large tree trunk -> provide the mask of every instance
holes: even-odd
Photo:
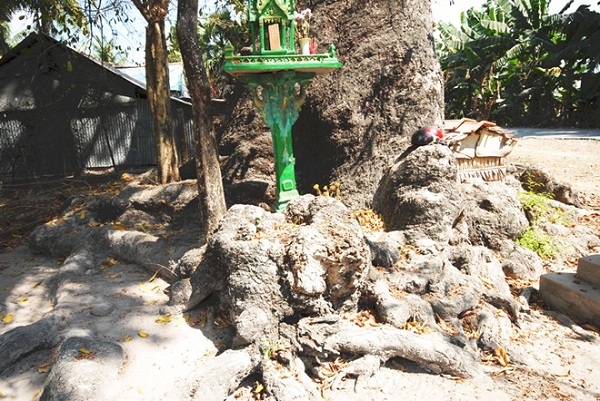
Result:
[[[441,69],[435,53],[433,34],[435,27],[432,15],[430,0],[413,2],[381,0],[297,0],[297,10],[309,6],[313,12],[310,34],[316,38],[319,53],[325,53],[330,44],[335,44],[342,68],[332,73],[316,77],[308,89],[306,102],[294,127],[293,133],[297,180],[300,192],[312,192],[313,185],[339,181],[344,202],[351,207],[362,207],[370,205],[372,196],[385,169],[407,147],[411,134],[421,126],[443,123],[443,82]],[[269,134],[268,130],[262,130],[258,115],[252,111],[251,102],[246,98],[234,114],[223,135],[222,150],[231,154],[223,172],[228,180],[255,180],[266,176],[264,166],[272,162],[268,153],[262,149],[255,150],[261,143],[270,144],[264,136]],[[246,161],[249,152],[254,156]]]
[[[176,150],[176,144],[171,123],[170,93],[166,43],[164,29],[164,18],[149,21],[146,30],[146,72],[147,88],[154,129],[158,172],[158,180],[163,184],[179,180],[178,157]]]
[[[197,36],[198,0],[178,0],[177,34],[192,103],[193,119],[196,142],[196,159],[200,208],[205,234],[210,234],[216,227],[226,210],[226,206],[221,173],[219,162],[217,143],[210,110],[210,87],[204,67]]]

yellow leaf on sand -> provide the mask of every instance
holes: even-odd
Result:
[[[88,349],[84,347],[80,347],[78,351],[83,354],[88,355],[94,354],[93,353],[93,351],[91,351]]]
[[[254,390],[254,393],[257,394],[263,391],[264,390],[264,386],[259,381],[258,383],[257,381],[256,386]]]
[[[132,341],[132,337],[129,335],[125,335],[124,340],[126,342]]]
[[[149,337],[149,334],[143,331],[138,331],[138,336],[142,338],[146,338]]]
[[[28,300],[28,298],[23,298],[19,300],[15,303],[19,304],[23,304],[27,302]]]
[[[170,315],[161,315],[154,321],[157,323],[164,324],[168,323],[172,321],[172,316]]]
[[[14,316],[12,315],[14,314],[9,314],[7,315],[2,317],[2,321],[4,324],[8,324],[12,322]]]
[[[139,286],[139,290],[142,292],[147,292],[147,288],[144,283],[141,283]]]
[[[493,351],[495,356],[498,358],[498,363],[503,367],[507,366],[510,361],[510,359],[504,348],[500,347],[501,346],[496,346]]]

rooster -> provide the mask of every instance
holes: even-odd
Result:
[[[444,144],[444,135],[443,130],[435,126],[426,126],[428,127],[423,127],[418,130],[413,134],[411,139],[411,143],[416,146],[421,146],[426,145],[432,143],[439,143]]]

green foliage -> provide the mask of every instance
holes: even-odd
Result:
[[[231,78],[223,72],[223,68],[225,61],[225,47],[229,41],[236,49],[249,45],[250,41],[250,37],[248,25],[245,19],[245,8],[240,8],[241,4],[237,4],[232,11],[231,6],[222,8],[210,14],[206,15],[200,17],[199,26],[199,42],[204,54],[205,68],[210,82],[213,89],[213,96],[224,96],[224,92],[227,85],[231,82]],[[231,2],[235,5],[235,1]]]
[[[517,240],[516,242],[523,246],[535,252],[541,257],[545,259],[551,259],[556,257],[562,252],[563,246],[551,236],[542,229],[543,222],[548,222],[566,225],[570,223],[564,211],[552,205],[550,201],[554,196],[549,193],[539,193],[530,190],[519,192],[518,198],[529,219],[530,225]],[[535,183],[529,181],[528,186],[535,187]]]
[[[542,220],[565,225],[569,224],[566,217],[566,213],[562,210],[552,205],[550,201],[553,197],[553,194],[547,193],[538,193],[531,191],[523,191],[518,194],[518,198],[524,210],[529,218],[530,222],[535,223]]]
[[[589,10],[588,6],[582,6],[572,14],[548,15],[548,2],[544,0],[487,0],[481,10],[470,9],[461,15],[461,27],[445,24],[439,24],[440,37],[437,48],[446,83],[446,118],[459,118],[465,116],[480,119],[492,119],[506,125],[564,125],[594,127],[600,127],[600,76],[597,72],[600,67],[600,14]]]
[[[535,252],[541,257],[545,259],[552,259],[558,256],[562,250],[562,247],[549,235],[540,228],[535,226],[531,226],[515,241],[522,246]]]
[[[519,192],[517,196],[531,224],[535,224],[542,221],[547,221],[551,223],[555,223],[567,226],[573,223],[572,218],[570,218],[564,210],[554,206],[550,201],[554,198],[554,194],[544,191],[545,187],[542,183],[536,182],[529,171],[524,173],[523,182],[524,191]]]
[[[103,37],[95,36],[93,43],[93,55],[102,62],[107,63],[111,65],[119,65],[125,60],[125,56],[123,52],[120,47],[116,44],[114,39],[108,39],[102,36]]]
[[[276,341],[268,340],[264,341],[262,347],[262,352],[266,359],[275,359],[275,358],[279,352],[284,352],[290,349],[291,345],[286,341],[280,339]]]
[[[198,36],[201,49],[203,54],[204,66],[213,91],[212,96],[219,97],[224,96],[225,89],[231,82],[231,78],[223,72],[223,66],[225,62],[225,46],[229,42],[237,49],[249,45],[250,41],[249,30],[245,17],[246,10],[243,2],[236,0],[225,0],[217,3],[217,8],[214,12],[206,13],[201,9],[198,26]],[[169,62],[176,62],[181,61],[181,55],[176,33],[176,29],[174,25],[169,36]]]

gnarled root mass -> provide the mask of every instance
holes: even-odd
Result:
[[[59,347],[59,355],[46,384],[44,399],[62,399],[60,388],[77,390],[67,381],[77,378],[77,363],[85,359],[86,343],[93,342],[94,349],[102,350],[85,369],[112,378],[125,359],[121,347],[80,336],[71,336],[63,328],[59,313],[69,305],[62,302],[62,294],[70,290],[71,281],[97,268],[99,258],[108,255],[136,263],[171,280],[171,299],[160,311],[172,315],[195,308],[214,293],[219,310],[236,329],[226,351],[183,377],[177,385],[178,399],[223,399],[243,395],[246,390],[255,394],[264,392],[276,400],[322,400],[325,386],[334,389],[346,377],[373,376],[389,359],[410,361],[428,372],[463,378],[477,378],[483,374],[481,359],[493,355],[503,366],[511,361],[509,342],[513,325],[519,325],[520,314],[528,311],[527,305],[513,298],[504,273],[521,269],[523,255],[534,258],[511,240],[525,219],[522,210],[513,209],[510,222],[494,217],[495,209],[512,195],[510,190],[471,185],[464,197],[478,209],[461,210],[462,203],[439,204],[438,214],[451,213],[452,219],[435,220],[435,211],[425,222],[400,220],[404,211],[389,211],[400,231],[366,233],[349,210],[335,198],[306,195],[290,202],[284,212],[272,213],[255,206],[233,205],[203,248],[192,245],[168,252],[169,242],[158,234],[135,231],[137,211],[160,207],[146,191],[173,204],[186,205],[193,197],[186,183],[164,187],[165,194],[155,189],[129,188],[117,199],[91,200],[86,213],[72,214],[56,224],[42,227],[32,234],[31,243],[34,248],[67,258],[49,286],[55,302],[55,314],[35,324],[10,331],[0,336],[0,371],[39,347]],[[409,207],[417,207],[421,196],[432,202],[421,205],[428,214],[442,191],[456,191],[451,168],[449,182],[417,189],[413,184],[411,199],[403,192],[397,193]],[[101,202],[119,208],[118,223],[100,219]],[[448,152],[435,150],[450,161],[439,165],[452,167]],[[391,173],[403,178],[401,162]],[[432,150],[416,152],[414,157],[428,157]],[[477,225],[504,227],[495,229],[477,230]],[[122,220],[130,222],[131,229],[122,230]],[[92,400],[100,398],[86,393],[82,397]],[[79,347],[76,360],[72,358],[75,347]]]

